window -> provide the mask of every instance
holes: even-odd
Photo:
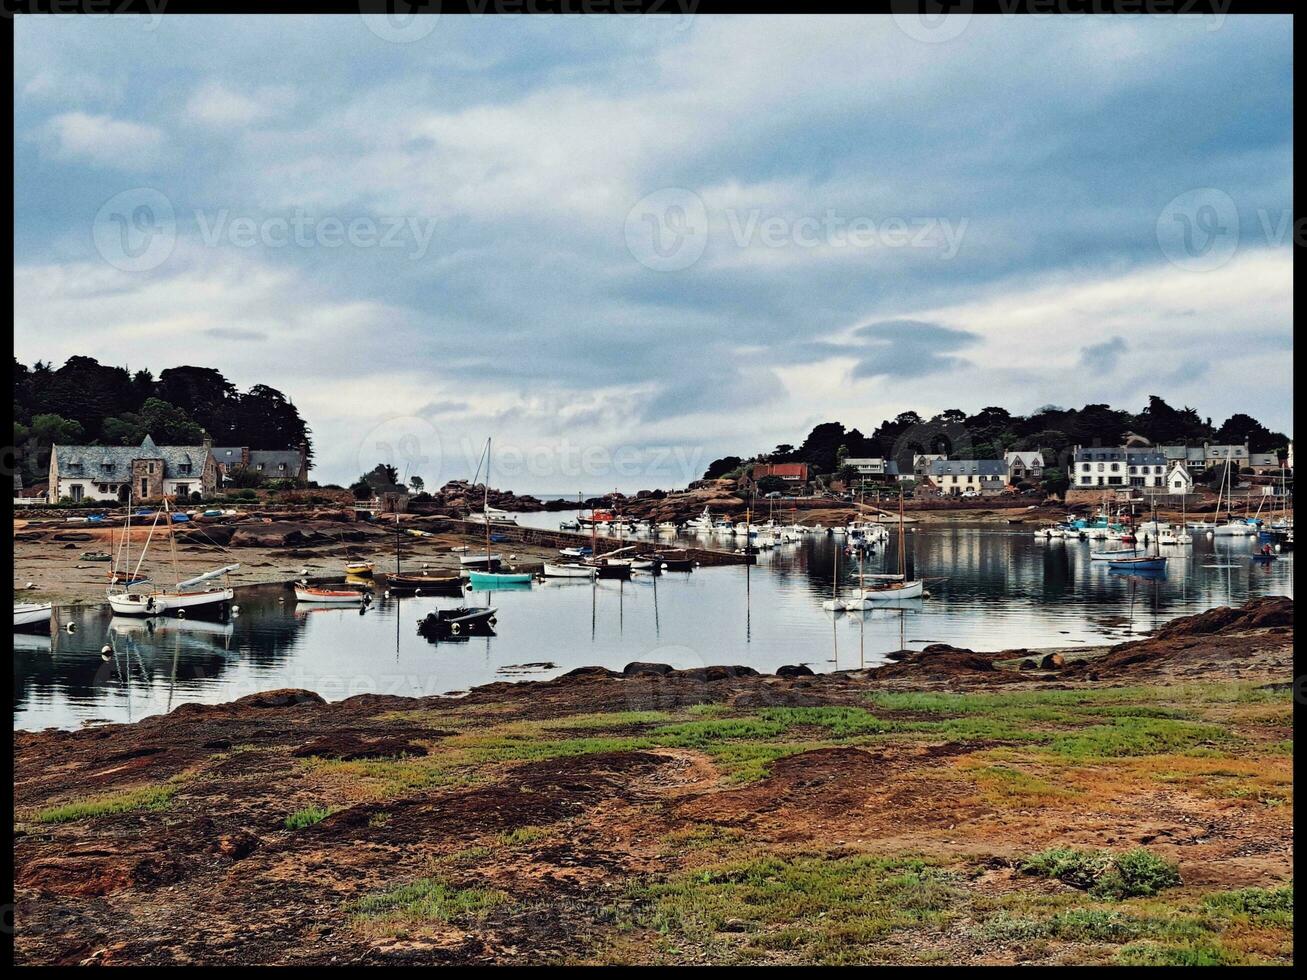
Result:
[[[83,498],[83,488],[81,484],[73,484],[70,489],[71,499],[76,502],[80,502]]]
[[[140,485],[139,495],[143,497],[148,496],[148,480],[145,478],[141,478]]]

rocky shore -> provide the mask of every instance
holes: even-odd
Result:
[[[362,696],[329,705],[311,691],[273,691],[217,706],[186,705],[134,725],[15,734],[16,961],[27,964],[849,963],[1290,963],[1292,959],[1292,601],[1268,599],[1178,620],[1143,641],[1037,659],[1027,651],[983,653],[937,645],[876,669],[814,676],[797,667],[769,677],[731,665],[684,672],[656,664],[581,669],[550,682],[489,684],[460,699]]]

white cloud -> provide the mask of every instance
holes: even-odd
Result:
[[[60,114],[49,120],[44,129],[47,151],[56,159],[83,162],[116,170],[141,171],[157,165],[161,159],[165,148],[164,132],[155,126],[118,119],[108,115],[72,111]]]
[[[216,127],[242,127],[272,119],[291,109],[297,101],[296,91],[289,86],[263,86],[246,93],[231,88],[219,81],[210,81],[199,87],[188,100],[185,111],[188,120]]]

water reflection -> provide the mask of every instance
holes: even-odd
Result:
[[[331,699],[369,692],[428,696],[509,677],[545,677],[588,664],[620,668],[632,660],[669,662],[678,668],[737,663],[769,673],[784,664],[804,663],[817,671],[875,665],[892,652],[942,642],[983,650],[1113,642],[1147,631],[1171,618],[1266,593],[1292,595],[1292,554],[1264,564],[1251,562],[1252,543],[1199,539],[1190,550],[1175,549],[1164,577],[1113,574],[1105,562],[1090,562],[1088,542],[1043,541],[1024,532],[949,527],[906,535],[908,574],[925,578],[931,598],[833,616],[820,608],[835,588],[853,589],[859,565],[836,537],[815,537],[760,553],[757,566],[733,566],[616,580],[550,580],[517,590],[469,593],[462,597],[383,597],[370,609],[297,606],[290,590],[272,587],[241,594],[239,615],[223,623],[165,619],[146,621],[116,618],[105,608],[59,609],[49,635],[15,635],[15,726],[25,728],[137,719],[191,701],[219,702],[273,687],[308,687]],[[417,635],[417,622],[431,610],[461,605],[498,607],[496,635],[433,645]],[[894,539],[862,560],[867,575],[897,570],[899,547]]]

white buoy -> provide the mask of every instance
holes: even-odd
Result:
[[[176,618],[181,619],[185,618],[185,609],[178,609],[176,612]]]
[[[284,596],[279,596],[277,600],[279,603],[283,603],[286,601]]]
[[[76,623],[70,621],[65,628],[67,633],[71,634],[76,632]]]
[[[112,649],[110,645],[106,644],[102,646],[101,651],[100,651],[102,655],[107,656],[111,655]]]
[[[236,604],[232,604],[229,610],[233,613],[238,613],[240,610],[240,606]]]
[[[30,581],[26,583],[25,588],[29,590],[35,590],[37,587],[36,583]]]

